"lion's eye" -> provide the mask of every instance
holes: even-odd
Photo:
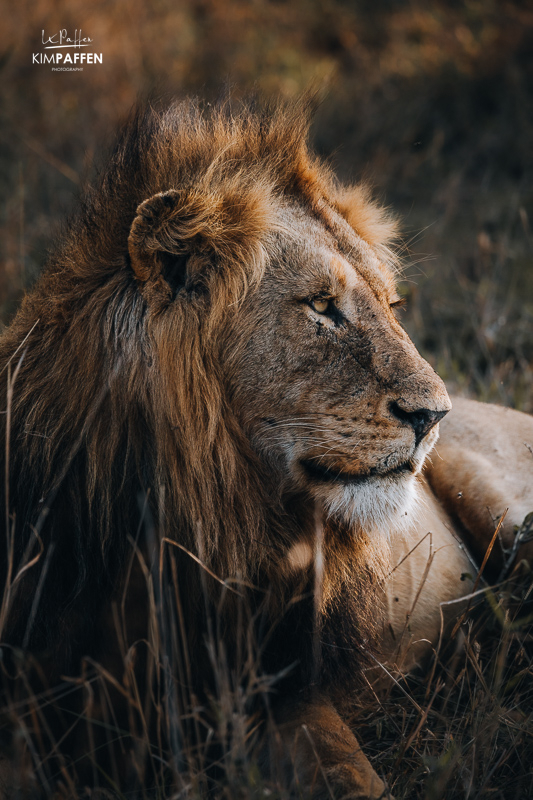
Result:
[[[312,309],[316,312],[320,314],[326,314],[332,310],[332,300],[328,298],[313,298],[309,303]]]
[[[406,305],[407,301],[405,297],[403,297],[398,299],[394,300],[389,304],[391,309],[398,309],[402,308]]]

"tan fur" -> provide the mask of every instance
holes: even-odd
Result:
[[[415,348],[395,316],[395,260],[389,249],[395,226],[363,187],[343,189],[306,146],[307,117],[304,108],[258,115],[217,110],[205,115],[191,102],[135,119],[126,131],[97,187],[89,192],[45,271],[0,342],[1,368],[17,382],[4,384],[3,409],[10,412],[0,454],[10,449],[8,511],[16,523],[12,548],[18,568],[41,546],[42,553],[11,590],[9,565],[4,565],[7,588],[1,621],[4,639],[46,657],[50,680],[78,668],[81,657],[101,658],[106,646],[94,631],[125,583],[128,541],[145,523],[139,516],[139,497],[145,497],[153,522],[149,544],[162,566],[171,551],[176,603],[185,622],[171,655],[177,662],[185,651],[194,665],[190,694],[223,702],[205,640],[214,616],[222,635],[214,650],[225,654],[224,670],[246,677],[251,663],[279,679],[271,703],[274,728],[264,748],[264,769],[273,773],[281,742],[286,782],[316,796],[381,797],[385,789],[342,719],[350,693],[355,691],[373,645],[392,668],[405,669],[421,659],[442,633],[439,603],[459,598],[466,589],[460,575],[470,566],[455,537],[456,527],[421,475],[425,460],[438,438],[438,419],[451,408],[444,385]],[[446,508],[453,505],[456,435],[450,427],[448,468],[433,459],[428,481]],[[506,486],[490,478],[483,496],[468,492],[465,506],[474,517],[480,504],[505,495]],[[250,655],[248,647],[267,630],[266,642]],[[36,610],[30,606],[38,586],[41,598]],[[468,446],[476,450],[480,432],[474,432]]]
[[[454,397],[452,410],[441,424],[440,438],[425,467],[425,479],[420,481],[418,493],[419,504],[403,529],[390,532],[391,567],[384,582],[386,605],[381,638],[382,653],[387,669],[409,670],[432,651],[446,642],[446,633],[459,616],[466,603],[460,600],[471,592],[481,564],[503,513],[505,517],[485,572],[485,578],[499,578],[503,572],[508,575],[523,559],[533,564],[533,545],[531,541],[520,544],[516,532],[533,509],[533,418],[515,411]]]

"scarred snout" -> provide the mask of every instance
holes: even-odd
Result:
[[[384,390],[380,406],[381,413],[396,425],[400,424],[403,429],[408,425],[414,434],[414,443],[415,449],[452,408],[450,398],[443,382],[430,365],[420,354],[401,326],[394,325],[388,330],[383,332],[384,347],[382,353],[375,358],[374,363],[378,383]]]

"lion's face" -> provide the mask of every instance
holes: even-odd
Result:
[[[252,445],[287,490],[305,491],[332,514],[367,527],[382,524],[407,508],[416,488],[415,478],[438,437],[438,421],[451,407],[444,385],[426,361],[422,359],[392,311],[398,299],[393,273],[339,215],[331,213],[328,228],[295,209],[285,213],[284,222],[294,235],[278,234],[272,260],[260,285],[243,304],[233,342],[230,363],[233,402]]]

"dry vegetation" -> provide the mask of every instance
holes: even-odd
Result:
[[[273,1],[161,0],[147,4],[141,0],[83,3],[79,0],[22,0],[3,12],[0,46],[0,309],[5,322],[42,266],[53,231],[72,202],[80,181],[94,169],[94,155],[139,95],[197,93],[209,99],[218,96],[225,76],[237,95],[250,90],[293,97],[313,80],[326,87],[314,129],[316,148],[332,160],[342,177],[367,176],[404,219],[406,270],[402,287],[409,300],[405,323],[418,346],[453,388],[470,395],[533,411],[533,11],[530,3],[515,1],[430,2],[314,0]],[[379,772],[391,778],[396,798],[533,798],[533,682],[529,577],[521,581],[493,588],[464,627],[465,647],[439,661],[434,671],[410,677],[379,699],[371,698],[357,710],[356,726]],[[240,699],[232,695],[222,713],[233,750],[221,769],[215,795],[228,798],[278,797],[277,788],[261,784],[253,756],[254,737],[235,721]],[[48,67],[30,64],[44,28],[50,31],[81,26],[104,55],[104,66],[85,67],[84,73],[52,73]],[[143,736],[142,702],[130,684],[132,720],[140,746],[161,760],[156,797],[164,797],[180,768]],[[175,797],[204,793],[203,772],[198,760]],[[107,680],[96,667],[86,682],[89,715],[93,683]],[[110,705],[104,714],[110,739],[118,735]],[[153,646],[153,669],[165,679],[161,652]],[[28,712],[11,715],[24,736]],[[68,776],[76,767],[58,764],[66,772],[64,797],[71,797]],[[102,774],[101,785],[114,789],[114,777]],[[31,756],[38,765],[51,751]],[[33,712],[32,724],[38,727],[39,713]]]

